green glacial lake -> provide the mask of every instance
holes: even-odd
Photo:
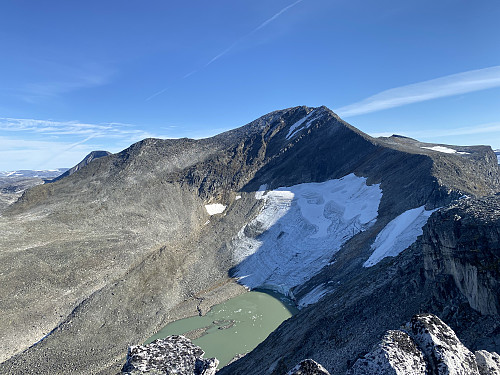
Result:
[[[205,316],[196,316],[176,321],[167,325],[155,335],[150,338],[146,343],[175,334],[187,336],[197,345],[205,351],[205,358],[215,357],[220,361],[219,368],[225,365],[236,355],[251,351],[284,321],[297,312],[290,300],[280,294],[264,291],[250,291],[213,307]]]

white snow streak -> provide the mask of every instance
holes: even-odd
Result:
[[[300,299],[299,304],[298,302],[299,307],[304,307],[308,305],[313,304],[317,302],[324,296],[333,291],[333,290],[326,289],[323,284],[320,284]]]
[[[235,272],[243,284],[251,288],[262,287],[274,289],[287,294],[290,288],[303,283],[323,268],[346,241],[359,232],[367,229],[377,219],[377,212],[382,193],[378,185],[367,186],[365,178],[351,174],[340,179],[327,181],[322,183],[306,183],[269,191],[264,195],[265,186],[259,189],[259,198],[265,200],[264,205],[257,217],[241,229],[233,241],[234,251],[234,260],[239,264]]]
[[[324,114],[321,110],[318,114],[317,110],[313,110],[306,116],[291,126],[287,135],[286,138],[288,140],[290,139],[301,130],[306,129],[312,124],[312,122],[319,118]],[[311,116],[315,113],[317,114],[314,117]]]
[[[377,236],[371,247],[374,251],[367,261],[364,263],[364,267],[370,267],[376,264],[384,258],[389,256],[394,257],[407,248],[416,241],[417,237],[423,233],[422,228],[426,223],[429,217],[435,210],[426,211],[423,205],[417,208],[406,211],[391,221],[386,226]]]
[[[267,185],[265,184],[259,187],[258,191],[256,191],[255,195],[255,199],[259,199],[257,200],[263,199],[264,196],[267,188]]]
[[[427,149],[439,152],[445,153],[449,153],[466,154],[470,154],[466,152],[461,152],[447,147],[441,146],[434,146],[430,147],[422,146],[421,148]]]
[[[214,204],[205,205],[206,210],[209,215],[213,215],[223,213],[227,206],[224,205],[219,203],[216,203]]]

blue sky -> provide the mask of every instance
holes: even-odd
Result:
[[[169,1],[39,1],[8,0],[0,2],[0,52],[0,170],[70,168],[92,150],[101,149],[116,152],[145,137],[205,137],[243,125],[268,112],[299,105],[328,106],[351,124],[372,135],[403,134],[428,142],[459,144],[488,144],[500,149],[500,1],[433,0],[381,1],[335,0]]]

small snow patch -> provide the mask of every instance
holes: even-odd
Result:
[[[264,184],[259,187],[258,191],[256,191],[255,195],[255,199],[261,200],[262,199],[263,199],[267,188],[267,184]]]
[[[423,205],[417,208],[406,211],[387,224],[377,236],[371,247],[373,252],[369,259],[364,263],[363,267],[370,267],[376,264],[384,258],[389,256],[393,257],[396,256],[416,241],[417,237],[423,233],[422,228],[426,223],[430,215],[438,209],[426,211]]]
[[[441,146],[434,146],[430,147],[422,146],[421,148],[427,149],[439,152],[453,154],[451,153],[464,154],[470,154],[467,152],[461,152],[447,147]]]
[[[323,284],[321,284],[312,290],[299,300],[299,304],[298,302],[299,307],[304,307],[308,305],[313,304],[317,302],[324,296],[332,292],[332,290],[326,289]]]
[[[219,203],[216,203],[214,204],[205,205],[206,210],[209,215],[213,215],[223,213],[227,206],[224,205]]]

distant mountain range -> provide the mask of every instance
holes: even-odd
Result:
[[[68,170],[68,168],[57,168],[59,169],[47,170],[27,170],[5,171],[0,171],[0,177],[8,177],[15,178],[23,177],[38,178],[43,179],[54,178],[62,174]]]
[[[0,373],[115,374],[120,371],[129,345],[142,343],[167,322],[204,312],[212,305],[246,290],[232,279],[248,287],[272,289],[293,298],[301,311],[286,321],[253,351],[221,370],[220,375],[255,374],[286,374],[306,357],[320,362],[330,374],[343,375],[365,354],[370,353],[387,331],[397,329],[419,313],[429,313],[443,319],[470,351],[500,351],[500,245],[500,170],[497,157],[490,147],[431,144],[400,136],[373,138],[345,122],[326,107],[313,108],[302,106],[272,112],[242,127],[205,139],[145,139],[118,153],[95,158],[64,178],[28,189],[16,202],[3,209],[0,221],[0,297],[3,306],[0,327]]]

